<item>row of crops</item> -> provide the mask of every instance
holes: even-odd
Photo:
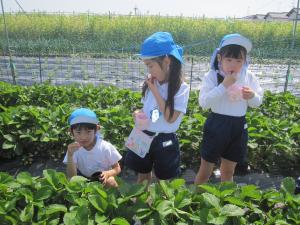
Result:
[[[11,48],[16,55],[66,55],[82,53],[86,53],[99,56],[108,55],[115,56],[119,53],[136,53],[142,41],[150,34],[159,30],[167,31],[171,32],[178,43],[185,46],[186,52],[189,54],[201,56],[209,56],[225,34],[238,32],[250,38],[254,44],[254,49],[251,55],[261,59],[265,58],[280,59],[299,59],[300,45],[299,47],[300,33],[297,34],[295,42],[295,49],[290,50],[290,46],[292,39],[292,32],[293,26],[292,22],[248,21],[234,19],[222,20],[215,19],[187,18],[181,17],[175,18],[171,18],[156,16],[117,16],[76,14],[70,15],[59,14],[53,15],[49,14],[37,13],[28,14],[20,13],[13,14],[7,13],[6,18],[10,41]],[[1,16],[0,21],[0,37],[1,51],[5,51],[6,47],[6,43],[3,26],[3,19]]]
[[[108,225],[120,225],[139,224],[154,225],[158,224],[167,225],[197,225],[220,224],[229,225],[237,224],[244,225],[281,225],[300,224],[300,195],[294,195],[295,181],[290,178],[284,179],[279,192],[273,189],[261,191],[255,185],[238,186],[233,183],[222,183],[218,185],[202,185],[198,187],[193,185],[187,186],[182,179],[177,179],[170,182],[162,181],[148,186],[144,184],[128,184],[119,179],[120,188],[116,189],[106,189],[97,182],[86,182],[85,178],[77,176],[68,181],[64,173],[44,169],[42,177],[32,177],[28,172],[22,172],[15,178],[0,171],[0,224],[5,225],[15,224],[34,225],[55,225],[59,224],[74,225],[91,225],[95,224]]]
[[[24,164],[29,164],[39,157],[49,157],[56,160],[61,160],[67,145],[71,140],[68,131],[67,117],[74,108],[83,106],[95,110],[99,118],[103,135],[122,152],[124,151],[124,142],[133,127],[133,120],[131,114],[135,109],[140,108],[140,93],[134,92],[127,89],[120,89],[110,86],[106,87],[102,86],[53,86],[45,84],[26,87],[12,85],[1,81],[0,86],[0,146],[2,146],[0,157],[10,158],[21,154]],[[248,156],[250,165],[254,168],[269,172],[293,175],[300,169],[300,99],[288,92],[276,94],[266,91],[263,105],[259,108],[250,110],[247,114],[249,133],[249,152]],[[178,132],[181,148],[183,165],[199,165],[199,151],[202,138],[202,128],[209,111],[203,111],[198,105],[198,92],[192,90],[189,101],[187,115],[185,116]]]

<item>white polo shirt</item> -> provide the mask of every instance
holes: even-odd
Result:
[[[200,106],[204,109],[211,109],[215,113],[232,116],[245,116],[248,106],[253,107],[257,107],[262,104],[263,95],[263,91],[261,87],[257,78],[249,71],[238,74],[236,84],[241,87],[246,86],[250,87],[255,93],[255,95],[252,99],[246,100],[242,99],[238,101],[231,101],[228,94],[227,90],[222,83],[218,85],[217,76],[216,71],[210,70],[204,77],[202,84],[200,88],[199,101]]]
[[[77,165],[77,169],[79,169],[82,174],[87,177],[91,177],[92,174],[99,171],[106,171],[111,169],[112,165],[116,164],[122,157],[120,154],[112,144],[106,141],[105,141],[101,138],[97,138],[97,141],[95,145],[91,150],[87,150],[82,147],[77,150],[73,155],[73,162]],[[67,152],[66,154],[63,163],[67,164]]]
[[[186,112],[188,102],[189,94],[189,87],[184,81],[180,87],[178,91],[174,97],[174,110],[181,112],[177,119],[172,124],[166,121],[163,115],[160,115],[159,119],[155,122],[151,122],[151,112],[156,109],[160,109],[159,108],[158,104],[155,98],[150,89],[147,90],[144,98],[142,98],[143,107],[143,111],[147,116],[149,118],[150,122],[149,126],[147,130],[152,132],[167,133],[172,133],[177,131],[182,120],[183,116]],[[164,83],[161,86],[157,80],[155,80],[159,93],[164,100],[167,100],[168,90],[168,83]]]

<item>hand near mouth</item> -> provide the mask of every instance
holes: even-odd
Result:
[[[233,72],[235,71],[230,71],[229,74],[226,75],[222,83],[225,87],[226,88],[227,88],[235,83],[237,79],[237,73]]]
[[[150,74],[149,74],[147,79],[146,82],[148,86],[149,89],[153,92],[155,92],[157,88],[154,81],[156,78],[154,77]]]

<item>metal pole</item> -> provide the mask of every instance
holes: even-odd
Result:
[[[9,39],[8,34],[6,22],[4,10],[3,1],[1,0],[2,13],[4,22],[4,26],[6,37],[7,46],[7,50],[9,55],[9,63],[11,71],[13,82],[13,84],[16,84],[16,80],[14,68],[14,64],[13,63],[11,54],[10,49]]]
[[[298,19],[299,9],[299,2],[300,0],[297,1],[296,15],[293,28],[293,36],[291,46],[291,52],[294,48],[295,44],[296,32]],[[288,81],[290,73],[290,63],[291,65],[290,60],[288,66],[288,67],[286,75],[284,90],[285,93],[287,91]]]
[[[40,83],[42,83],[42,70],[41,59],[41,55],[39,52],[39,71],[40,79]]]
[[[194,66],[193,60],[193,56],[191,59],[191,65],[190,78],[190,92],[192,88],[193,71],[193,64]]]

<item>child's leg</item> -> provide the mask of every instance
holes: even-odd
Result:
[[[194,184],[202,184],[207,182],[213,171],[214,165],[214,163],[211,163],[207,161],[202,158],[201,159],[201,164],[198,172],[195,178]]]
[[[148,183],[149,185],[150,183],[152,178],[152,174],[151,172],[149,173],[138,173],[138,176],[137,183],[144,183],[142,182],[146,180]]]
[[[234,171],[235,168],[237,163],[223,158],[221,158],[221,164],[220,168],[221,176],[221,182],[229,181],[233,181],[233,177]]]
[[[114,177],[109,177],[106,182],[105,186],[108,187],[118,187],[118,185]]]

